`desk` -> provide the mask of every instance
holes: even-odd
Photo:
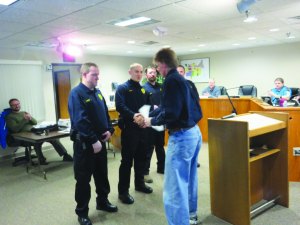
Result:
[[[283,112],[289,113],[288,132],[288,159],[289,181],[300,181],[300,156],[293,156],[293,147],[300,147],[300,107],[275,107],[271,106],[259,99],[255,98],[233,98],[232,101],[236,109],[238,114],[242,114],[251,111]],[[230,103],[227,97],[221,97],[219,98],[210,98],[200,99],[200,103],[203,113],[203,117],[198,124],[201,130],[203,137],[203,141],[208,141],[208,118],[219,118],[229,114],[233,111]]]
[[[34,133],[28,132],[23,132],[12,134],[13,137],[17,140],[24,141],[29,143],[33,145],[35,144],[44,142],[69,136],[69,133],[64,133],[57,131],[53,131],[46,135],[38,135]],[[28,173],[31,166],[32,166],[31,151],[30,149],[29,154],[29,161],[26,168],[27,172]],[[46,179],[46,172],[41,168],[39,160],[38,161],[38,166],[39,170],[43,173],[44,179]]]

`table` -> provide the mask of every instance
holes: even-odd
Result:
[[[30,132],[23,132],[12,134],[13,137],[17,140],[26,142],[33,145],[39,143],[50,141],[55,139],[64,138],[62,137],[67,137],[71,134],[59,131],[52,131],[45,135],[44,133],[40,135]],[[29,170],[32,166],[32,162],[31,153],[32,149],[30,147],[29,154],[29,163],[28,161],[26,168],[28,174]],[[44,179],[47,179],[46,175],[46,171],[42,169],[42,168],[38,159],[38,166],[39,170],[43,175]]]

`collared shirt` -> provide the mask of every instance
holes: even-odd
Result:
[[[270,90],[274,93],[274,94],[279,96],[282,97],[282,96],[289,97],[291,95],[290,90],[288,87],[284,86],[280,89],[278,89],[274,88]],[[271,96],[271,100],[273,105],[278,105],[279,103],[279,98],[277,98],[273,96]]]
[[[156,81],[154,85],[147,81],[144,85],[145,90],[150,94],[150,101],[151,105],[155,105],[159,106],[161,101],[162,89],[161,85],[158,83]]]
[[[204,93],[209,93],[209,96],[207,97],[214,98],[220,96],[221,92],[220,94],[220,90],[219,87],[215,86],[214,86],[213,90],[212,88],[211,90],[209,86],[207,87],[202,91],[202,95],[206,94]]]
[[[68,102],[68,106],[71,122],[71,128],[76,132],[78,132],[83,139],[91,144],[96,142],[101,139],[101,135],[105,132],[109,130],[111,134],[115,131],[111,124],[109,115],[105,100],[101,93],[99,89],[91,90],[83,84],[81,82],[77,87],[73,88],[70,93]]]
[[[201,108],[197,107],[195,101],[199,101],[199,99],[193,98],[191,93],[192,89],[187,81],[178,73],[176,69],[171,69],[167,75],[163,84],[163,89],[161,105],[155,112],[153,115],[155,117],[151,119],[151,125],[161,125],[165,124],[168,129],[182,128],[186,128],[194,126],[197,122],[195,120],[194,115],[202,115]]]
[[[149,104],[149,93],[141,86],[139,82],[134,81],[130,79],[126,82],[118,86],[118,88],[115,95],[115,99],[116,109],[120,114],[121,117],[124,121],[127,126],[136,127],[134,128],[139,128],[139,126],[133,122],[133,117],[135,113],[139,113],[139,109],[144,105]]]

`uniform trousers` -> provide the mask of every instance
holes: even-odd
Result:
[[[119,194],[123,195],[124,194],[128,194],[130,184],[131,168],[134,163],[134,167],[135,185],[136,187],[145,186],[144,179],[144,174],[146,158],[146,150],[148,143],[148,129],[139,128],[133,127],[127,127],[122,129],[121,136],[121,143],[122,147],[121,154],[122,159],[121,160],[121,164],[119,170],[119,179],[118,188]]]
[[[99,204],[106,201],[110,191],[110,187],[108,179],[107,158],[107,152],[105,143],[101,142],[102,146],[102,150],[96,154],[93,152],[93,148],[91,144],[84,143],[78,140],[75,140],[73,146],[74,150],[74,154],[73,158],[74,162],[74,173],[76,182],[75,191],[75,199],[77,203],[75,211],[78,216],[83,217],[87,217],[89,209],[89,203],[91,196],[91,188],[90,186],[91,176],[93,176],[97,194],[96,203]]]
[[[148,175],[150,171],[151,160],[153,153],[155,147],[155,150],[157,158],[157,171],[160,172],[164,172],[165,157],[164,142],[165,135],[165,131],[157,131],[151,128],[146,128],[149,129],[149,144],[147,148],[146,158],[145,171],[144,175]]]
[[[163,197],[164,205],[167,221],[169,225],[189,225],[189,218],[197,213],[198,186],[197,163],[198,155],[202,142],[202,137],[198,125],[196,125],[190,129],[173,132],[169,134],[168,145],[166,153],[165,171],[164,182]]]

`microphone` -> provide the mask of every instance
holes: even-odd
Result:
[[[233,117],[237,115],[237,113],[236,109],[233,104],[231,99],[227,91],[227,90],[239,88],[240,87],[236,87],[234,88],[230,88],[225,90],[226,92],[226,94],[232,107],[232,113],[226,116],[223,116],[222,119],[232,118]]]

